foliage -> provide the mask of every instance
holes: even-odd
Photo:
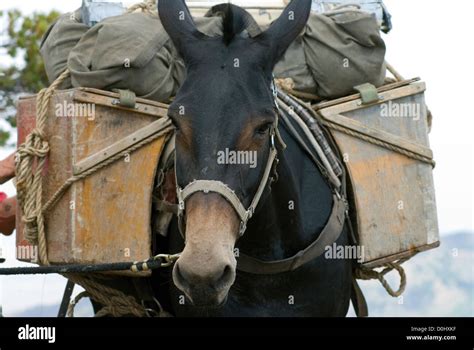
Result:
[[[34,13],[25,17],[19,10],[10,10],[6,12],[0,11],[0,89],[0,120],[5,120],[12,128],[16,128],[15,117],[16,110],[15,105],[16,100],[20,94],[37,92],[48,85],[48,81],[41,56],[39,51],[41,39],[52,22],[60,15],[55,10],[48,13]],[[0,146],[5,146],[10,138],[10,128],[2,127],[6,123],[0,123]]]

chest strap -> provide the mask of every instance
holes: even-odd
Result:
[[[298,268],[308,262],[322,255],[327,247],[333,244],[339,237],[343,229],[347,206],[344,200],[338,196],[334,194],[332,211],[327,223],[316,240],[306,248],[300,251],[295,255],[286,259],[271,261],[265,261],[257,259],[241,253],[237,259],[237,269],[244,272],[255,274],[264,275],[275,274],[292,271]]]

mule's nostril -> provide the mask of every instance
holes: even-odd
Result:
[[[215,288],[218,289],[224,288],[226,287],[233,282],[233,280],[235,273],[233,269],[230,265],[226,265],[223,270],[221,276],[216,280],[215,284]]]
[[[176,263],[174,268],[173,275],[174,280],[182,287],[187,287],[188,285],[187,279],[183,274],[178,263]]]

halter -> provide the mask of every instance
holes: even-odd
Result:
[[[275,145],[275,138],[277,131],[277,122],[275,122],[271,128],[270,133],[270,151],[264,171],[257,190],[251,202],[250,206],[246,209],[237,195],[229,186],[221,181],[213,180],[194,180],[182,189],[177,185],[178,213],[178,217],[181,234],[184,234],[182,228],[184,227],[183,222],[185,210],[185,202],[191,195],[198,192],[202,192],[206,194],[211,193],[218,193],[230,203],[240,218],[240,224],[239,233],[241,237],[246,231],[248,221],[253,215],[257,206],[266,187],[268,182],[272,180],[271,173],[278,161],[277,156],[277,149]]]
[[[276,164],[278,164],[277,151],[275,143],[275,136],[285,149],[286,146],[279,135],[278,128],[278,114],[270,130],[270,149],[269,154],[262,178],[261,179],[258,187],[249,207],[246,209],[241,200],[229,186],[221,181],[213,180],[194,180],[182,189],[177,185],[178,215],[179,230],[184,237],[184,225],[185,203],[190,196],[198,192],[202,192],[206,194],[211,193],[217,193],[226,199],[232,206],[238,215],[240,219],[239,235],[242,237],[246,230],[248,222],[252,217],[264,191],[268,183],[276,179]],[[277,90],[273,79],[272,78],[271,89],[275,105],[278,109],[277,98]],[[273,170],[274,175],[271,176]],[[176,178],[176,184],[178,183]]]
[[[245,233],[248,221],[254,214],[263,193],[267,185],[278,178],[276,170],[278,162],[275,138],[280,144],[282,149],[287,148],[278,130],[278,113],[276,119],[270,130],[270,151],[262,178],[250,206],[246,209],[234,191],[226,184],[220,181],[210,180],[194,180],[182,189],[176,184],[178,205],[174,205],[161,200],[157,202],[160,210],[177,215],[179,231],[185,240],[184,216],[185,212],[185,202],[191,195],[198,192],[209,193],[218,193],[230,203],[240,218],[240,227],[239,232],[241,236]],[[240,252],[237,261],[237,269],[247,273],[269,275],[292,271],[322,255],[328,245],[336,242],[343,230],[345,222],[349,217],[349,209],[346,197],[345,184],[339,189],[333,187],[333,204],[331,213],[326,224],[320,233],[319,237],[304,249],[291,257],[279,260],[269,261],[260,260]],[[277,101],[277,90],[273,81],[271,87],[275,101],[275,105],[279,113],[284,113],[279,108]],[[174,147],[164,151],[170,154],[174,151]],[[175,177],[176,175],[176,156],[175,158]]]

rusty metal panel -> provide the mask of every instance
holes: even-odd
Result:
[[[104,168],[85,179],[75,183],[45,217],[49,260],[53,263],[61,264],[74,263],[99,263],[141,260],[149,258],[151,253],[151,210],[152,192],[156,170],[165,140],[160,138]],[[43,183],[43,202],[47,201],[66,180],[73,175],[74,165],[79,162],[111,145],[127,135],[148,125],[163,115],[161,106],[157,107],[154,103],[147,104],[145,100],[138,101],[137,110],[120,108],[104,102],[118,98],[118,94],[90,92],[84,94],[83,88],[57,92],[51,100],[47,130],[51,150],[47,160]],[[20,100],[18,108],[18,142],[22,143],[35,124],[35,96]],[[95,106],[94,115],[56,116],[59,106],[70,106],[76,103],[87,103]],[[28,245],[22,234],[22,225],[19,219],[17,225],[17,245]]]
[[[338,131],[331,131],[345,159],[345,164],[352,184],[358,233],[360,243],[364,248],[364,256],[363,263],[368,267],[375,267],[387,262],[409,256],[414,252],[430,249],[439,245],[439,237],[434,185],[431,165]],[[430,155],[429,149],[427,113],[424,97],[424,83],[415,83],[380,94],[382,99],[379,103],[366,106],[362,105],[359,100],[334,104],[330,107],[319,110],[320,115],[327,121],[337,121],[339,125],[345,123],[352,128],[359,125],[361,131],[371,134],[370,130],[377,130],[374,136],[388,135],[389,142],[401,147],[406,146],[413,150],[418,149],[421,154]],[[399,113],[402,107],[408,112],[410,107],[415,113]]]

